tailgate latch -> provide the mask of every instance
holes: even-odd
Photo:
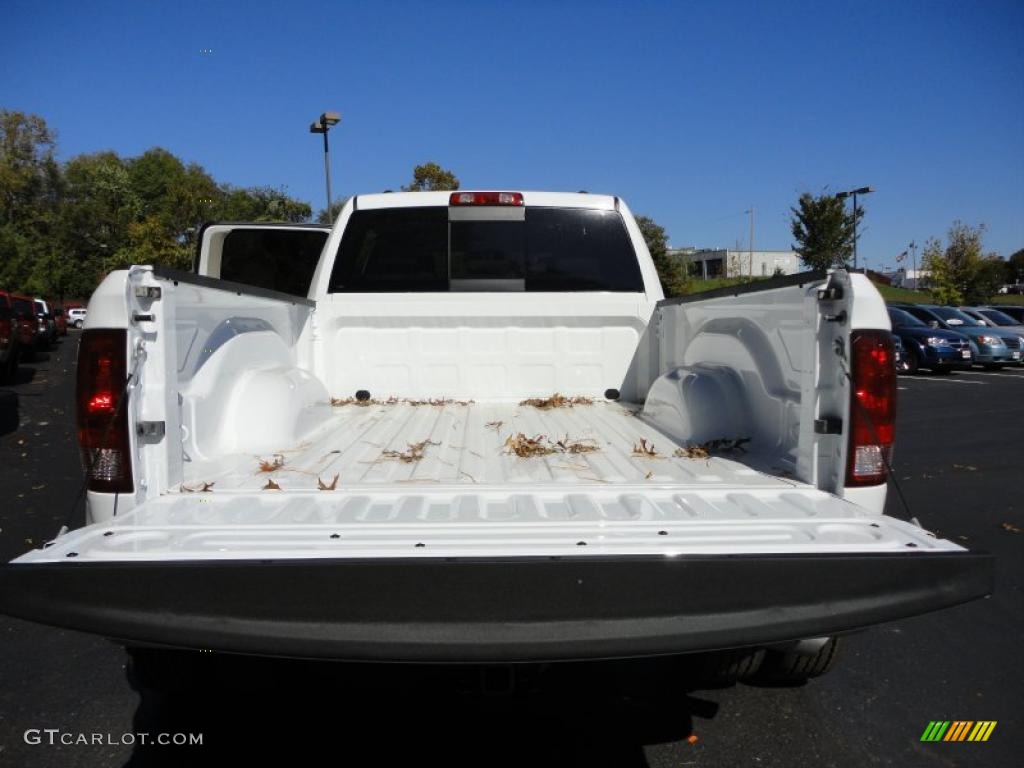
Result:
[[[140,421],[137,425],[137,432],[139,436],[151,438],[162,438],[165,433],[165,421]]]
[[[814,420],[814,432],[817,434],[827,435],[842,434],[843,421],[837,417],[825,417]]]

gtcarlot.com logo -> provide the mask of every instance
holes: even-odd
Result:
[[[200,746],[203,742],[203,733],[160,733],[134,732],[117,734],[109,733],[75,733],[52,728],[26,730],[23,737],[26,744],[33,745],[80,745],[84,746],[147,745]]]
[[[921,737],[921,741],[935,742],[942,741],[959,742],[966,741],[975,742],[988,740],[998,721],[930,721]]]

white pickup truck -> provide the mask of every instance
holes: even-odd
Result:
[[[77,387],[78,432],[88,473],[87,523],[18,558],[0,570],[0,611],[28,619],[102,634],[133,648],[204,649],[267,656],[359,660],[498,663],[620,658],[724,651],[744,660],[735,670],[807,677],[827,667],[838,634],[972,600],[992,591],[992,560],[883,513],[896,396],[889,323],[882,298],[864,275],[840,271],[803,274],[666,301],[640,231],[622,199],[594,194],[459,192],[361,194],[348,201],[333,229],[245,224],[207,225],[194,274],[141,265],[110,273],[91,298],[79,353]]]

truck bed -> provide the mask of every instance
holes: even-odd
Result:
[[[744,463],[757,452],[697,459],[672,456],[678,445],[637,415],[635,406],[604,402],[545,410],[513,403],[419,404],[396,402],[331,407],[322,426],[304,443],[266,456],[240,455],[223,462],[195,466],[193,481],[114,518],[61,536],[52,546],[27,554],[21,561],[100,560],[129,561],[276,558],[359,558],[715,554],[828,552],[872,552],[958,549],[913,525],[867,513],[861,507],[791,479],[756,470]],[[587,441],[599,451],[522,458],[505,451],[505,439],[517,433]],[[421,460],[405,461],[384,452],[402,453],[427,439]],[[653,457],[634,454],[641,441],[658,454]],[[274,471],[261,471],[260,462],[284,462]]]
[[[186,465],[187,489],[213,482],[215,492],[261,490],[271,477],[284,490],[318,490],[318,480],[329,483],[338,475],[337,489],[395,484],[445,484],[497,486],[549,483],[560,485],[670,483],[675,486],[790,487],[793,482],[752,469],[746,462],[759,463],[755,445],[731,458],[688,459],[672,456],[680,445],[638,416],[639,405],[603,402],[545,409],[514,403],[480,403],[412,404],[402,401],[392,403],[350,404],[323,409],[324,424],[300,445],[282,446],[277,453],[235,455],[216,461]],[[598,448],[586,453],[559,453],[521,458],[504,448],[507,438],[521,433],[530,439],[542,436],[553,442],[561,440]],[[657,453],[652,458],[633,451],[643,441]],[[413,461],[409,448],[423,442],[422,458]],[[272,472],[261,471],[261,463],[283,465]]]

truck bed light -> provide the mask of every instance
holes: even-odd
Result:
[[[449,206],[478,205],[491,206],[495,205],[524,206],[523,195],[517,192],[455,192],[450,195]]]

